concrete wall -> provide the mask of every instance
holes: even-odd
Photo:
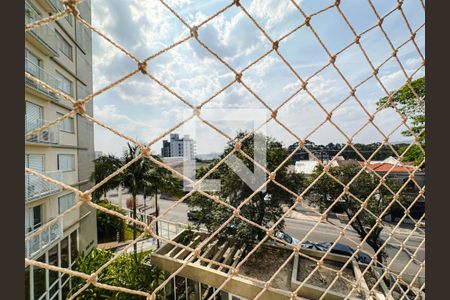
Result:
[[[75,36],[78,47],[77,50],[77,93],[78,99],[84,98],[93,92],[92,63],[92,32],[77,22]],[[77,115],[78,137],[78,159],[79,171],[78,176],[81,183],[78,188],[83,191],[92,188],[93,184],[89,179],[94,170],[94,162],[95,157],[94,146],[94,125],[83,117]],[[80,231],[79,248],[80,252],[88,251],[97,245],[97,235],[96,210],[84,203],[80,208]],[[81,17],[91,23],[91,1],[87,0],[78,5]],[[85,105],[86,113],[93,116],[93,102],[91,101]]]

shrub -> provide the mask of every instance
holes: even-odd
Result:
[[[111,215],[97,209],[97,228],[98,238],[99,242],[106,242],[116,240],[117,236],[117,233],[119,233],[119,239],[122,241],[124,238],[124,233],[126,224],[124,220],[115,216]],[[109,203],[107,200],[103,199],[98,202],[99,205],[111,210],[119,212],[125,215],[124,211]]]

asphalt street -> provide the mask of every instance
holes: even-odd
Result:
[[[411,262],[404,272],[407,275],[414,276],[420,268],[420,262],[425,261],[425,250],[424,235],[415,233],[405,242],[405,240],[409,232],[407,231],[393,233],[391,240],[389,240],[386,246],[386,250],[388,257],[388,264],[391,263],[391,270],[399,272],[411,261],[411,256],[407,251],[401,250],[401,245],[404,241],[404,246],[410,253],[415,254],[416,261]],[[330,218],[330,221],[334,224],[320,223],[315,229],[316,221],[308,219],[299,219],[285,218],[285,232],[299,240],[307,240],[319,242],[324,241],[333,242],[340,236],[340,232],[346,224],[337,219]],[[160,209],[160,215],[165,214],[161,219],[179,223],[188,224],[187,213],[189,209],[186,203],[181,203],[167,212],[168,208],[174,205],[175,201],[158,198],[158,202]],[[345,231],[345,236],[341,238],[340,243],[346,244],[354,248],[362,240],[350,225]],[[110,192],[106,195],[111,202],[117,204],[118,200],[117,192]],[[370,254],[375,253],[369,245],[364,244],[362,250]],[[381,235],[384,240],[388,239],[390,230],[384,230]],[[122,204],[125,208],[125,201],[129,194],[122,194]],[[147,198],[146,203],[149,207],[154,205],[152,199]],[[138,195],[137,204],[143,204],[143,198]],[[154,212],[154,208],[149,208],[146,213]],[[424,276],[425,270],[421,269],[420,276]]]

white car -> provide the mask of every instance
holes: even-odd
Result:
[[[300,243],[301,242],[297,239],[282,231],[276,231],[274,234],[276,237],[285,241],[288,243],[293,244],[295,245]]]

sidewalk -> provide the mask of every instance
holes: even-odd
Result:
[[[314,209],[305,207],[301,205],[297,205],[293,210],[288,213],[286,217],[289,218],[299,220],[304,220],[313,222],[317,222],[328,223],[326,222],[321,220],[320,213],[314,211]],[[288,209],[288,207],[286,206],[285,207],[284,205],[283,210],[285,213]]]

